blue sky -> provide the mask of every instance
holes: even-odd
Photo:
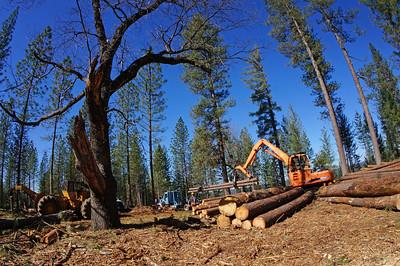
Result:
[[[330,129],[330,121],[320,120],[319,109],[313,106],[313,98],[310,94],[310,89],[304,86],[301,80],[301,72],[291,67],[288,60],[277,51],[277,43],[267,35],[269,30],[264,23],[267,15],[262,0],[247,1],[254,19],[245,26],[233,31],[225,32],[223,36],[228,45],[247,44],[251,47],[258,45],[263,47],[262,55],[266,72],[271,88],[274,100],[281,106],[282,110],[278,115],[279,120],[287,111],[290,104],[300,117],[313,146],[314,151],[318,151],[320,144],[320,134],[323,127]],[[22,9],[19,15],[12,45],[12,54],[9,64],[14,65],[23,56],[23,52],[29,41],[47,25],[55,28],[60,27],[68,16],[70,9],[68,1],[56,0],[43,0],[29,9]],[[182,66],[164,66],[163,71],[167,82],[164,87],[168,105],[166,116],[163,127],[167,129],[162,138],[163,144],[168,147],[175,124],[179,117],[182,117],[192,133],[193,125],[190,113],[197,100],[180,78],[182,73]],[[357,70],[370,61],[369,42],[373,43],[387,58],[391,55],[392,49],[383,39],[382,31],[374,25],[370,11],[357,1],[352,1],[341,0],[336,3],[346,9],[355,7],[360,10],[356,24],[366,32],[348,47]],[[346,105],[346,114],[352,119],[356,111],[361,112],[361,108],[353,81],[346,64],[334,38],[331,34],[323,32],[313,19],[313,27],[322,41],[327,59],[336,68],[332,78],[341,84],[338,94]],[[236,106],[229,110],[227,116],[234,132],[237,136],[243,127],[247,127],[256,141],[255,127],[248,113],[257,109],[250,101],[251,90],[247,89],[243,81],[243,73],[247,64],[239,60],[230,62],[231,96],[236,102]],[[34,141],[40,154],[50,150],[50,142],[42,138],[50,131],[42,126],[30,130],[29,135]],[[0,8],[0,21],[4,21],[13,8],[3,4]],[[370,106],[372,114],[376,117],[375,106],[371,102]],[[76,114],[77,107],[70,111],[70,115]],[[80,87],[73,90],[75,94],[82,89]],[[55,35],[55,39],[63,37]]]

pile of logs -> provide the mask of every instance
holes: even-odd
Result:
[[[213,216],[219,215],[216,220],[217,224],[219,228],[236,228],[251,229],[252,227],[261,228],[265,228],[270,226],[279,221],[283,220],[302,208],[313,200],[313,192],[310,191],[306,192],[301,188],[296,188],[289,190],[275,187],[263,190],[258,190],[247,193],[241,193],[230,195],[217,199],[211,199],[199,205],[194,209],[194,213],[200,215],[201,218],[209,218]]]
[[[319,200],[334,203],[340,203],[354,206],[381,209],[394,210],[400,210],[400,160],[382,164],[378,166],[370,166],[360,171],[343,176],[338,182],[332,185],[320,188],[317,194]]]

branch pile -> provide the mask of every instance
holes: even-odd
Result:
[[[390,162],[377,166],[370,166],[360,171],[349,174],[343,177],[336,183],[332,185],[320,188],[317,194],[319,200],[334,203],[338,203],[347,204],[353,206],[382,209],[400,210],[400,160]]]

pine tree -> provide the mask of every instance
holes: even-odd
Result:
[[[226,48],[223,44],[223,40],[219,35],[220,29],[206,20],[200,15],[196,15],[189,23],[183,35],[186,40],[192,39],[193,46],[200,48],[189,55],[191,59],[205,66],[210,69],[210,73],[206,73],[200,68],[188,65],[185,65],[185,71],[183,79],[189,86],[192,91],[200,96],[199,102],[193,109],[192,113],[198,127],[202,127],[202,130],[207,130],[212,141],[213,153],[217,154],[219,170],[221,174],[223,182],[229,182],[225,153],[226,125],[227,121],[224,118],[227,109],[234,105],[233,101],[229,99],[229,86],[226,62]],[[210,52],[206,52],[202,51],[202,47],[207,47]]]
[[[273,101],[270,88],[266,78],[261,56],[258,48],[256,48],[254,52],[250,55],[249,62],[250,65],[248,69],[244,74],[249,77],[245,81],[247,85],[252,91],[251,98],[252,102],[258,105],[258,110],[249,114],[255,118],[254,122],[257,126],[257,134],[259,138],[266,138],[279,148],[280,146],[278,131],[278,124],[276,118],[275,112],[280,111],[280,107]],[[283,186],[285,184],[284,175],[284,169],[281,161],[274,159],[278,165],[279,169],[280,182]],[[273,173],[274,176],[278,176],[278,173]]]
[[[1,111],[0,120],[0,160],[1,160],[0,171],[0,206],[4,207],[5,201],[5,190],[6,186],[5,181],[5,172],[7,165],[7,158],[9,153],[10,147],[9,139],[11,134],[11,119],[6,113],[2,112]]]
[[[397,0],[362,0],[360,1],[370,8],[372,12],[375,16],[375,24],[383,30],[385,39],[392,45],[395,50],[395,55],[400,57],[400,2]]]
[[[17,7],[10,15],[2,24],[0,32],[0,84],[4,81],[4,77],[5,69],[4,70],[6,60],[10,54],[11,50],[10,45],[12,38],[16,21],[18,14],[18,9]]]
[[[346,154],[347,162],[349,166],[351,171],[356,171],[360,169],[360,158],[357,152],[357,147],[356,143],[354,139],[355,135],[351,124],[347,117],[344,113],[344,104],[340,104],[336,107],[336,111],[340,133],[343,141],[343,147]]]
[[[356,13],[354,10],[344,11],[340,8],[332,8],[333,1],[329,0],[308,0],[311,4],[312,9],[320,14],[325,25],[326,30],[333,34],[342,52],[350,71],[357,89],[367,123],[368,128],[373,147],[376,164],[380,164],[382,160],[381,155],[372,117],[370,113],[367,100],[355,69],[345,44],[355,41],[349,32],[344,29],[344,24],[352,24],[355,18]]]
[[[313,155],[313,151],[311,147],[311,144],[300,119],[291,106],[289,106],[289,111],[287,119],[284,115],[281,123],[282,127],[282,134],[281,132],[282,139],[281,143],[284,150],[289,154],[293,154],[301,152],[305,152],[312,160]]]
[[[170,162],[168,157],[166,148],[162,147],[159,143],[154,152],[154,172],[155,188],[157,195],[157,199],[159,199],[163,194],[166,191],[170,188],[170,183],[171,179],[170,172]]]
[[[328,132],[325,128],[323,128],[321,134],[321,139],[322,145],[319,152],[316,155],[313,161],[313,164],[316,169],[320,170],[333,169],[334,165],[334,153],[331,144]]]
[[[316,37],[309,25],[307,23],[307,18],[306,14],[293,4],[293,0],[266,0],[267,11],[269,16],[268,19],[268,24],[272,26],[271,35],[279,41],[279,50],[290,59],[293,66],[300,68],[303,72],[303,81],[305,85],[311,88],[313,93],[316,97],[314,101],[315,105],[321,107],[325,107],[323,113],[324,115],[328,114],[331,121],[340,160],[340,164],[343,174],[348,173],[348,168],[337,121],[334,108],[334,104],[337,100],[334,94],[338,87],[337,83],[331,80],[332,66],[325,60],[321,43]]]
[[[183,203],[186,198],[187,192],[191,183],[191,151],[190,146],[189,131],[182,118],[180,117],[176,123],[174,132],[172,137],[170,149],[172,157],[172,164],[174,180],[174,188],[179,190],[181,193],[181,198]]]
[[[54,79],[48,107],[49,111],[53,111],[57,110],[63,106],[67,103],[72,99],[72,95],[71,91],[75,81],[72,80],[72,74],[59,70],[58,69],[54,75]],[[50,163],[50,170],[49,189],[51,195],[54,191],[53,188],[54,187],[53,180],[55,179],[54,172],[55,150],[55,145],[57,141],[58,131],[57,133],[58,128],[62,122],[62,116],[56,116],[52,122],[53,122],[52,126],[53,130],[51,138],[52,143]],[[63,62],[63,65],[67,67],[71,67],[72,61],[68,56]],[[60,186],[56,183],[56,187]]]
[[[49,168],[49,161],[48,156],[46,151],[45,151],[42,156],[42,158],[39,167],[39,180],[40,178],[39,185],[39,191],[48,194],[49,192],[49,173],[50,175]]]
[[[356,112],[354,121],[355,131],[355,137],[356,135],[358,141],[361,145],[364,151],[365,158],[364,162],[365,165],[372,164],[374,163],[373,152],[373,150],[371,140],[368,129],[368,125],[366,123],[365,117],[364,117],[357,112]]]
[[[382,128],[386,138],[386,142],[387,154],[391,155],[388,159],[392,159],[400,157],[400,91],[398,85],[398,79],[394,74],[387,61],[371,43],[370,48],[372,55],[373,63],[367,65],[362,69],[362,74],[368,86],[373,89],[372,97],[375,102],[379,117],[381,122]]]
[[[216,173],[217,161],[218,159],[216,155],[213,150],[213,140],[211,135],[209,131],[202,127],[196,127],[195,130],[193,140],[191,144],[192,156],[192,175],[193,185],[205,185],[212,184],[216,182]]]
[[[25,52],[25,56],[17,65],[16,77],[17,83],[21,85],[15,88],[16,107],[18,108],[18,115],[22,121],[27,121],[34,114],[38,111],[38,98],[43,96],[43,82],[47,74],[48,69],[48,65],[37,59],[36,54],[50,60],[51,54],[52,54],[51,41],[51,29],[48,27],[31,42]],[[17,183],[21,184],[21,172],[22,160],[24,152],[23,140],[27,130],[24,124],[21,123],[19,133],[19,140],[17,166]],[[16,199],[18,210],[18,193]]]
[[[140,139],[138,134],[134,133],[131,137],[130,148],[131,153],[130,168],[132,172],[132,180],[135,185],[135,200],[137,206],[141,206],[147,202],[148,202],[151,197],[148,196],[148,184],[147,179],[148,175],[146,170],[145,161],[143,150],[141,147]]]
[[[158,142],[157,135],[163,132],[165,130],[161,127],[161,123],[164,119],[164,115],[166,107],[166,103],[162,86],[166,82],[163,78],[162,71],[159,64],[150,64],[142,68],[139,72],[135,82],[136,87],[139,92],[140,105],[139,109],[141,112],[140,122],[147,136],[148,146],[149,172],[150,174],[152,198],[154,203],[156,199],[156,195],[154,179],[153,150],[153,145]]]

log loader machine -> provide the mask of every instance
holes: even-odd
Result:
[[[277,159],[283,162],[283,163],[287,168],[289,178],[290,186],[293,187],[303,187],[315,185],[321,185],[329,183],[333,181],[334,176],[331,170],[327,170],[312,172],[308,156],[304,153],[298,153],[289,155],[271,143],[267,140],[261,139],[254,145],[246,161],[243,165],[239,165],[234,168],[241,172],[249,178],[253,177],[251,173],[248,169],[254,162],[256,158],[258,151],[262,150]]]
[[[43,215],[49,214],[56,213],[60,211],[69,209],[74,210],[80,212],[83,218],[89,219],[91,211],[90,204],[90,193],[86,186],[83,182],[71,181],[67,181],[67,185],[65,190],[63,190],[61,195],[47,195],[43,192],[37,193],[33,191],[24,185],[17,185],[9,192],[11,197],[15,192],[20,191],[25,193],[34,202],[34,206],[37,212]]]

